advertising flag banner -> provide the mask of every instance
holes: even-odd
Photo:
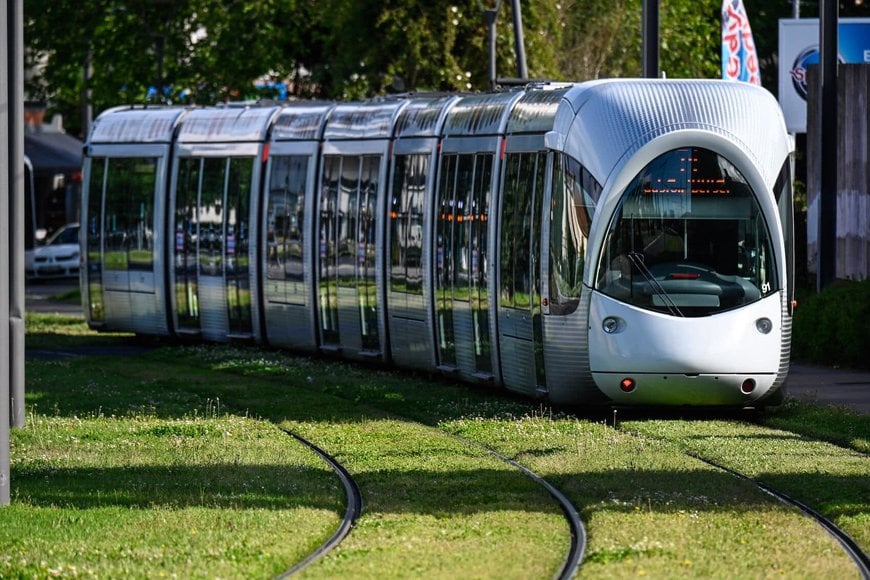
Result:
[[[722,79],[747,82],[760,86],[760,72],[757,54],[748,18],[742,0],[723,0],[722,11]]]

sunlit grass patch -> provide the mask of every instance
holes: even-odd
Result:
[[[681,448],[736,470],[767,484],[812,507],[835,522],[854,538],[866,550],[870,550],[870,456],[790,431],[733,421],[716,421],[661,420],[657,421],[637,421],[625,423],[624,427],[630,431],[672,441]]]
[[[0,575],[86,574],[97,558],[78,558],[90,548],[116,561],[134,526],[154,527],[154,540],[136,549],[129,568],[94,569],[103,576],[152,575],[178,567],[187,575],[198,575],[187,559],[219,576],[263,576],[274,573],[258,562],[275,557],[266,528],[283,526],[283,513],[305,520],[297,533],[313,550],[322,509],[335,519],[343,504],[343,491],[321,462],[299,466],[272,450],[272,435],[283,441],[273,423],[313,440],[349,468],[363,490],[364,513],[343,545],[305,572],[312,577],[551,577],[567,549],[567,527],[555,502],[533,481],[487,453],[481,444],[513,458],[547,478],[579,507],[590,537],[582,576],[822,577],[851,575],[854,569],[833,541],[812,522],[738,479],[684,454],[686,448],[715,449],[714,435],[736,449],[756,437],[737,422],[698,420],[678,429],[677,422],[632,421],[615,430],[611,414],[606,421],[580,417],[487,388],[453,384],[425,375],[246,346],[205,345],[155,349],[131,358],[95,357],[28,362],[28,401],[46,441],[20,439],[18,444],[35,455],[19,464],[29,475],[28,492],[13,501],[30,515],[0,542]],[[747,445],[734,457],[755,466],[781,463],[806,436],[784,431],[776,434],[777,446]],[[867,528],[864,488],[841,486],[826,509]],[[65,559],[44,558],[64,525],[73,529]],[[264,523],[255,541],[223,534],[222,529],[253,529],[258,520]],[[325,475],[330,493],[305,494],[307,482]],[[35,533],[23,565],[14,539]],[[773,473],[786,479],[803,480],[804,467]],[[65,466],[67,452],[79,454],[88,462],[72,467]],[[829,455],[818,455],[819,472],[829,469]],[[279,473],[291,473],[289,493],[279,479]],[[281,559],[287,567],[302,557],[286,553]],[[54,483],[42,490],[35,484],[40,477]],[[163,551],[171,542],[188,547]],[[733,423],[732,431],[720,430],[719,424]],[[247,452],[264,460],[252,463]],[[125,460],[135,477],[126,476]]]
[[[664,577],[687,574],[692,576],[737,577],[771,573],[793,575],[827,574],[834,568],[848,575],[851,564],[816,524],[772,500],[752,486],[684,454],[679,446],[665,440],[616,430],[603,422],[537,414],[511,421],[476,419],[446,422],[444,428],[486,444],[532,468],[562,490],[579,507],[589,535],[588,558],[583,567],[583,575],[614,577],[645,575]],[[793,557],[797,548],[802,558]]]
[[[826,405],[815,405],[788,398],[785,404],[778,408],[769,410],[762,420],[765,425],[798,433],[811,437],[827,441],[865,453],[870,453],[870,422],[867,415],[849,409]]]
[[[0,576],[92,575],[113,577],[173,575],[191,577],[274,575],[308,554],[334,531],[342,512],[343,492],[333,475],[320,459],[270,424],[238,416],[195,415],[166,420],[147,415],[117,418],[96,412],[87,416],[49,416],[30,414],[26,429],[13,431],[11,450],[13,489],[12,506],[4,509],[0,537]]]

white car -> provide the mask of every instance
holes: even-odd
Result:
[[[80,264],[79,225],[74,223],[65,225],[59,229],[47,240],[45,244],[25,252],[25,273],[27,278],[34,279],[72,277],[78,276]]]

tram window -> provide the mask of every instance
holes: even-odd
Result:
[[[537,231],[538,225],[532,222],[540,217],[533,216],[533,201],[542,194],[543,174],[545,167],[545,157],[537,153],[517,153],[508,155],[506,162],[501,237],[501,302],[502,306],[527,309],[531,306],[532,282],[532,251],[531,244],[535,242],[533,231]]]
[[[491,187],[493,164],[493,156],[485,155],[476,155],[475,193],[472,202],[470,227],[471,245],[471,280],[481,293],[480,300],[486,305],[486,298],[488,270],[488,232],[489,208],[491,201]]]
[[[250,227],[249,218],[251,185],[253,168],[251,159],[234,158],[230,160],[227,193],[226,253],[228,257],[232,257],[232,263],[226,266],[238,272],[246,272],[248,268],[248,256]]]
[[[105,268],[111,270],[151,270],[153,263],[153,208],[157,161],[153,158],[113,158],[108,160],[105,194],[104,240],[105,258]]]
[[[360,177],[360,158],[353,156],[344,156],[342,162],[342,168],[338,201],[338,214],[337,218],[338,236],[338,285],[346,287],[355,287],[355,258],[357,254],[359,206],[358,200]]]
[[[376,156],[364,156],[362,162],[359,191],[357,249],[356,259],[362,345],[364,349],[377,350],[379,346],[377,307],[377,290],[375,278],[376,228],[377,193],[379,185],[379,172],[380,158]]]
[[[269,199],[266,231],[267,241],[267,278],[303,281],[303,258],[305,185],[307,180],[308,156],[281,156],[272,158]]]
[[[204,158],[203,163],[198,222],[199,222],[199,259],[201,275],[210,276],[222,276],[224,235],[223,229],[224,193],[226,178],[227,162],[226,158]]]
[[[199,237],[197,203],[201,171],[201,158],[181,158],[179,164],[175,204],[175,250],[174,255],[176,308],[179,326],[199,328],[199,316],[197,270],[197,242]]]
[[[575,160],[564,155],[554,157],[553,190],[550,212],[549,269],[549,294],[550,314],[570,314],[576,310],[581,292],[589,230],[596,204],[602,189],[590,173]]]
[[[466,301],[469,299],[468,286],[470,281],[469,274],[469,237],[471,202],[475,176],[474,156],[470,155],[459,155],[454,202],[452,214],[453,220],[453,273],[454,299]]]
[[[669,152],[652,161],[628,187],[612,220],[598,264],[596,287],[605,294],[633,305],[678,316],[704,316],[756,301],[778,289],[769,231],[760,207],[749,185],[736,167],[723,157],[711,151],[698,148],[686,148]]]
[[[794,220],[794,201],[792,185],[793,165],[793,158],[789,157],[784,163],[774,187],[774,192],[778,206],[781,226],[783,231],[786,254],[787,294],[787,301],[789,305],[789,310],[791,314],[795,288]]]
[[[249,271],[250,201],[253,166],[253,158],[230,158],[228,172],[225,235],[227,307],[229,318],[229,327],[232,332],[250,333],[252,329],[250,284],[248,275]]]
[[[391,270],[390,283],[391,291],[422,295],[422,256],[424,199],[429,161],[428,155],[396,155],[390,213],[390,258]]]
[[[86,211],[87,276],[88,292],[88,305],[91,321],[104,321],[104,314],[102,279],[102,256],[101,252],[103,244],[102,205],[106,158],[93,158],[90,162],[90,178],[88,186],[88,201]]]
[[[325,156],[323,162],[322,186],[320,194],[319,210],[320,214],[319,233],[319,253],[320,259],[319,284],[319,304],[322,339],[326,343],[339,343],[337,288],[335,284],[336,270],[336,226],[338,214],[337,204],[341,171],[342,156]]]

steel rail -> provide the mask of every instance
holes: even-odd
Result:
[[[568,580],[574,576],[582,563],[585,552],[587,541],[585,527],[575,506],[560,490],[532,471],[518,462],[503,455],[486,446],[476,443],[492,455],[522,471],[535,482],[543,486],[560,505],[568,522],[571,533],[571,546],[561,568],[553,577],[559,580]]]
[[[349,533],[362,512],[363,508],[362,496],[359,488],[352,476],[337,460],[315,444],[288,429],[281,429],[288,435],[294,438],[311,449],[327,463],[338,476],[344,486],[347,502],[347,506],[341,523],[333,535],[323,544],[301,561],[286,570],[275,577],[281,579],[288,578],[298,573],[321,558],[340,544]]]

